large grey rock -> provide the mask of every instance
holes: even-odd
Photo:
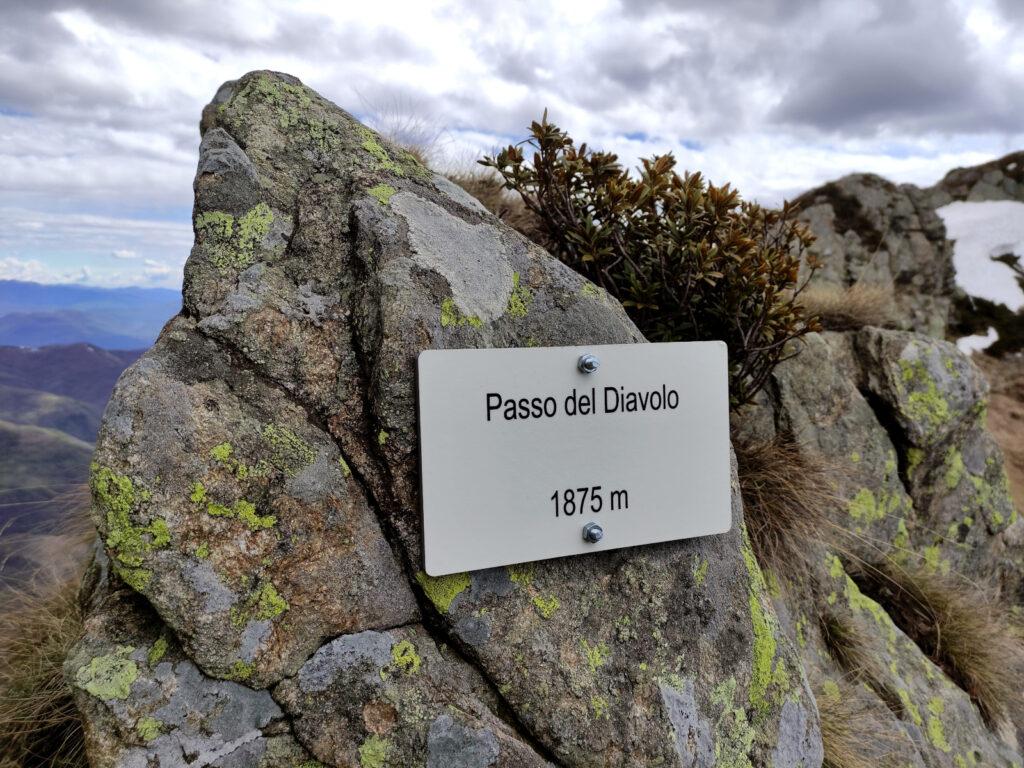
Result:
[[[888,287],[893,291],[900,327],[940,337],[944,336],[951,305],[953,286],[952,244],[946,239],[945,226],[921,191],[912,185],[896,185],[872,174],[854,174],[805,193],[796,202],[800,210],[799,217],[818,238],[810,251],[823,265],[815,277],[816,282],[842,287],[860,282]]]
[[[209,731],[210,749],[228,749],[242,728],[257,741],[278,729],[325,763],[376,768],[406,766],[702,766],[819,765],[823,758],[816,711],[794,646],[780,631],[760,570],[745,540],[739,494],[734,489],[733,530],[724,536],[433,579],[421,572],[415,392],[415,357],[424,348],[519,346],[644,341],[616,302],[493,218],[472,201],[291,77],[259,71],[223,86],[206,110],[195,190],[195,245],[186,267],[183,315],[168,325],[155,347],[124,376],[108,409],[97,448],[93,485],[97,523],[115,572],[107,590],[130,589],[159,615],[182,654],[159,672],[166,688],[243,684],[253,691],[223,705],[232,731]],[[107,622],[92,622],[67,671],[72,681],[99,656],[134,665],[143,640],[122,640]],[[123,764],[141,743],[85,698],[91,759]],[[133,681],[116,706],[139,712],[148,687]],[[130,633],[152,631],[142,615],[119,611]],[[146,752],[152,765],[179,764]]]
[[[780,624],[799,648],[808,676],[825,695],[841,696],[839,685],[852,674],[858,675],[878,737],[865,747],[865,759],[877,748],[877,763],[920,766],[1019,765],[1022,759],[1010,727],[994,728],[986,723],[969,696],[897,626],[900,616],[880,595],[877,603],[847,573],[889,562],[942,575],[958,574],[976,585],[989,587],[1007,613],[1024,603],[1024,522],[1019,520],[1007,491],[1002,455],[983,425],[987,385],[973,364],[953,344],[910,332],[865,328],[858,332],[811,334],[800,354],[778,366],[763,400],[743,422],[747,431],[765,438],[779,431],[794,439],[802,453],[833,468],[836,502],[820,541],[805,544],[817,557],[803,583],[793,583],[781,572],[772,594]],[[838,625],[857,642],[857,656],[867,667],[851,671],[831,650],[822,627]]]

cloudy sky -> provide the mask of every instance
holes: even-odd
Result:
[[[468,164],[476,154],[523,137],[526,126],[544,110],[578,139],[615,152],[632,165],[638,157],[672,150],[682,166],[737,185],[743,194],[770,204],[851,171],[872,171],[896,180],[931,185],[952,167],[983,162],[1024,146],[1024,3],[1014,0],[564,0],[551,4],[488,0],[457,2],[292,2],[152,0],[0,0],[0,278],[178,287],[191,241],[190,214],[200,111],[220,83],[259,67],[288,71],[362,118],[399,126],[409,117],[435,140],[435,164]]]

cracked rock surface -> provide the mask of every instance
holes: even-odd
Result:
[[[85,718],[88,755],[99,766],[243,765],[474,768],[492,766],[819,766],[823,758],[817,713],[795,645],[784,632],[746,538],[734,473],[733,529],[727,535],[432,579],[421,572],[415,385],[415,360],[421,349],[643,342],[617,302],[483,211],[480,205],[290,76],[258,71],[223,85],[204,112],[195,193],[195,244],[186,266],[183,313],[168,323],[156,345],[123,376],[106,413],[92,469],[93,509],[102,544],[83,594],[89,602],[87,631],[65,666]]]

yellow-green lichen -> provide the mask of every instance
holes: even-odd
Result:
[[[239,520],[243,521],[252,531],[269,528],[275,525],[277,521],[276,515],[260,515],[256,513],[255,505],[245,500],[240,500],[235,502],[234,507],[234,511]]]
[[[513,565],[506,567],[511,581],[525,588],[531,586],[533,579],[535,566],[533,562]]]
[[[209,557],[210,551],[209,544],[203,541],[195,550],[195,556],[200,559],[205,559]]]
[[[952,749],[946,738],[943,724],[941,720],[941,716],[944,710],[944,703],[940,698],[936,697],[930,700],[928,704],[929,715],[927,725],[927,729],[930,740],[935,747],[945,753],[949,753]]]
[[[598,695],[593,695],[590,700],[591,708],[596,719],[609,719],[609,705],[607,699]]]
[[[268,423],[261,429],[261,436],[270,448],[272,453],[271,462],[288,476],[293,476],[307,466],[313,464],[316,459],[316,451],[312,446],[292,431],[273,423]]]
[[[936,544],[925,548],[922,558],[926,569],[931,573],[941,572],[943,574],[949,574],[951,567],[950,561],[941,557],[941,548]]]
[[[597,670],[606,663],[610,656],[610,652],[606,643],[602,642],[591,645],[585,638],[581,638],[580,644],[591,673],[596,673]]]
[[[206,498],[206,490],[203,484],[199,482],[195,482],[191,493],[189,497],[190,501],[194,503],[202,503]]]
[[[254,665],[239,659],[234,662],[230,670],[226,676],[226,679],[238,682],[245,682],[250,680],[255,670]]]
[[[693,571],[694,584],[698,587],[703,586],[706,578],[709,567],[709,561],[705,558],[700,560],[699,564],[695,564]]]
[[[391,655],[393,664],[407,674],[414,674],[419,671],[422,661],[416,650],[415,646],[410,640],[402,640],[393,645],[391,649]]]
[[[897,492],[891,492],[885,489],[880,489],[877,495],[867,488],[861,488],[848,503],[848,511],[851,517],[860,523],[869,524],[883,520],[889,515],[895,514],[900,509],[902,500]]]
[[[196,234],[200,236],[202,245],[211,263],[223,273],[243,270],[253,262],[257,245],[262,242],[269,232],[273,221],[273,213],[265,203],[259,203],[236,220],[231,214],[220,211],[203,212],[197,215],[195,221]]]
[[[947,490],[952,491],[957,488],[966,471],[961,452],[955,446],[951,446],[948,450],[945,457],[946,469],[944,476],[945,484]]]
[[[389,437],[389,432],[381,428],[378,433],[377,438],[378,445],[383,446],[386,444]]]
[[[756,732],[749,722],[745,708],[734,704],[737,685],[735,678],[730,678],[717,686],[712,693],[712,702],[723,709],[715,724],[714,752],[716,768],[752,768],[750,753],[756,737]]]
[[[106,531],[106,544],[120,564],[115,564],[118,569],[123,565],[130,569],[140,569],[149,553],[156,549],[165,548],[170,542],[170,533],[166,522],[159,517],[147,525],[136,525],[131,521],[139,502],[148,499],[148,492],[144,489],[137,490],[132,480],[94,462],[91,466],[91,476],[90,481],[93,497],[102,512]],[[123,577],[131,586],[142,583],[148,583],[148,579],[137,575]]]
[[[915,725],[922,726],[924,722],[919,709],[912,701],[907,690],[900,688],[898,694],[903,708],[910,716]]]
[[[925,458],[925,452],[923,449],[911,447],[907,451],[907,473],[908,477],[912,477]]]
[[[368,194],[378,201],[382,205],[387,205],[392,197],[397,191],[395,188],[387,184],[378,184],[368,190]]]
[[[556,595],[551,595],[546,597],[539,595],[533,597],[532,602],[540,615],[545,619],[550,619],[560,607],[560,602]]]
[[[781,666],[773,668],[777,647],[774,625],[763,601],[766,588],[765,580],[750,546],[748,535],[744,527],[741,550],[748,572],[750,584],[748,591],[748,600],[753,632],[753,645],[752,674],[749,692],[750,704],[762,713],[769,708],[768,690],[773,683],[788,689],[788,681]]]
[[[255,618],[259,620],[269,620],[275,618],[280,615],[289,608],[287,601],[280,595],[274,585],[270,582],[265,582],[259,591],[256,603]]]
[[[927,435],[932,435],[950,419],[950,407],[948,402],[939,391],[936,383],[922,362],[900,359],[903,382],[910,390],[906,397],[905,412],[907,417],[922,426]]]
[[[123,700],[128,697],[132,685],[138,677],[138,666],[129,656],[135,651],[132,647],[118,646],[113,653],[93,658],[88,664],[79,668],[76,673],[75,680],[76,685],[98,699],[105,701],[115,699]]]
[[[289,604],[280,594],[273,583],[269,581],[263,581],[244,599],[241,605],[232,607],[230,613],[232,625],[238,628],[243,628],[250,620],[258,620],[265,621],[275,619],[289,609]]]
[[[349,465],[343,457],[339,457],[338,462],[344,477],[350,477],[352,473],[351,469]]]
[[[147,716],[140,719],[136,727],[136,732],[141,739],[146,742],[152,741],[161,734],[162,722],[152,717]]]
[[[515,318],[521,318],[527,315],[533,300],[533,295],[529,288],[521,284],[520,276],[518,272],[513,272],[513,289],[507,302],[506,313]]]
[[[149,584],[153,575],[151,570],[142,568],[135,568],[125,567],[115,564],[114,569],[116,573],[121,579],[126,584],[134,590],[138,592],[144,591]]]
[[[461,313],[452,298],[446,298],[442,301],[440,313],[440,322],[442,327],[456,327],[468,325],[474,327],[482,327],[482,321],[479,317],[473,316],[468,316]]]
[[[361,768],[382,768],[386,765],[391,748],[391,742],[374,733],[361,744],[358,750]]]
[[[805,614],[801,613],[795,624],[795,632],[798,645],[801,649],[805,648],[807,643],[806,634],[806,629],[808,625],[808,620]]]
[[[601,288],[590,282],[584,282],[581,288],[581,295],[592,298],[599,298],[601,295]]]
[[[432,577],[421,571],[416,574],[416,579],[427,597],[440,613],[446,613],[456,598],[464,591],[470,587],[471,583],[469,574],[465,572],[436,577]]]
[[[165,637],[162,636],[154,642],[147,655],[147,662],[151,667],[157,664],[164,656],[168,648],[168,643]]]

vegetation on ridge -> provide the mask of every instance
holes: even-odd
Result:
[[[786,204],[779,212],[745,201],[727,184],[720,187],[707,182],[700,173],[677,174],[671,154],[644,159],[638,178],[622,167],[615,154],[590,150],[585,143],[577,147],[571,137],[544,116],[532,124],[525,144],[534,150],[532,161],[527,162],[522,145],[512,145],[480,163],[494,170],[540,222],[543,241],[553,255],[618,298],[641,330],[650,341],[724,340],[729,347],[730,394],[734,407],[748,403],[766,383],[775,365],[797,352],[790,343],[819,327],[797,299],[818,266],[807,249],[814,240],[808,229],[795,220],[795,209]],[[805,279],[799,277],[802,262],[809,267]]]

